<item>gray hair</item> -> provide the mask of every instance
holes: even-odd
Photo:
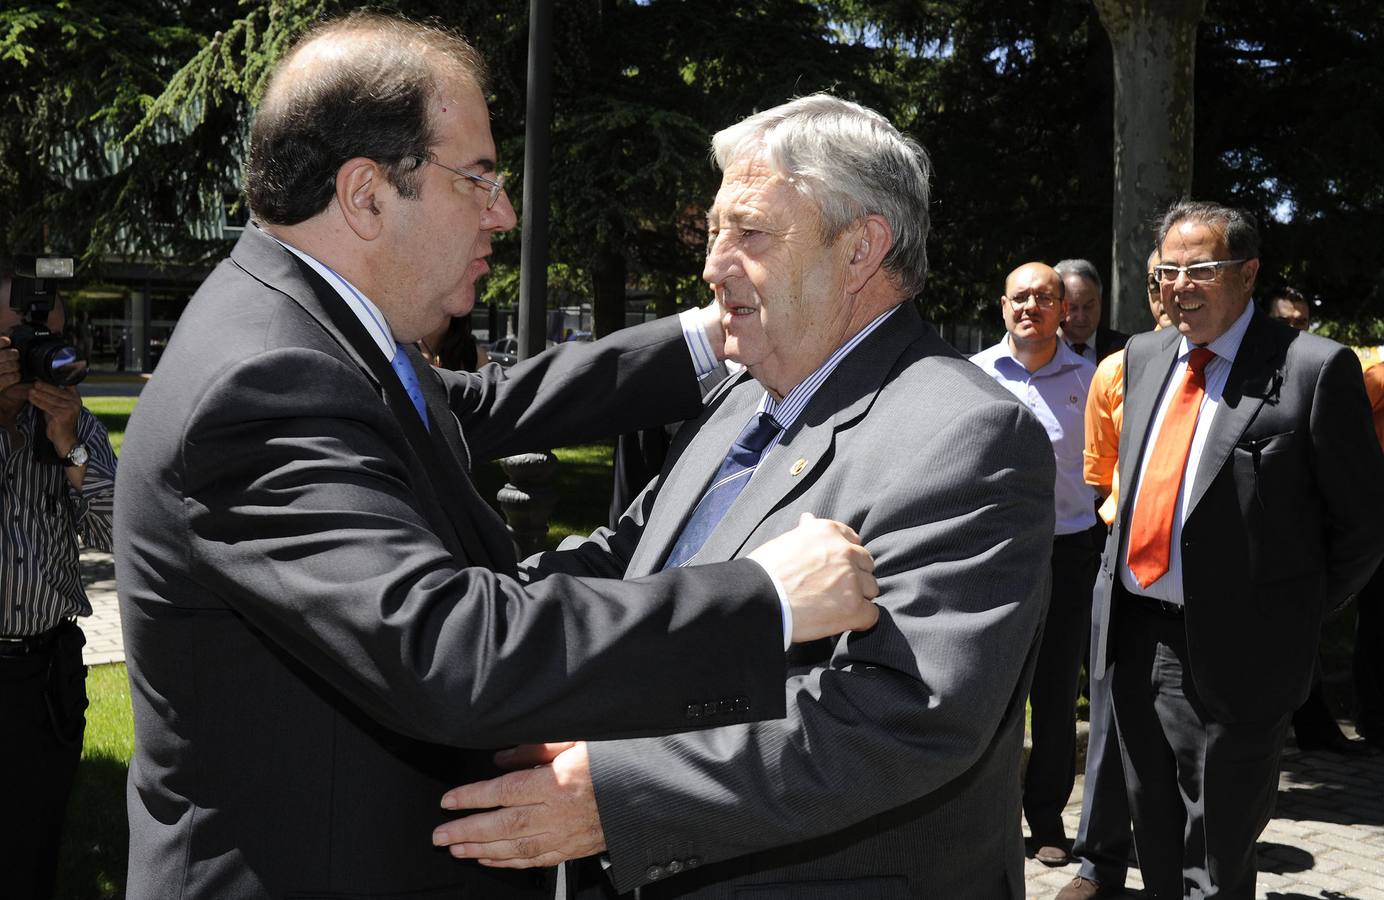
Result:
[[[930,225],[928,207],[931,166],[925,150],[914,140],[900,133],[884,116],[861,105],[823,93],[798,98],[752,116],[713,135],[712,150],[716,164],[724,171],[734,160],[761,153],[772,169],[795,184],[819,209],[824,240],[831,241],[864,216],[878,213],[892,229],[893,242],[882,264],[906,298],[920,294],[928,271],[926,240]]]
[[[1087,259],[1064,259],[1056,264],[1053,268],[1064,278],[1069,275],[1077,275],[1084,278],[1095,286],[1097,297],[1099,299],[1103,298],[1103,284],[1096,266]]]
[[[1205,201],[1180,201],[1172,206],[1164,215],[1158,227],[1157,242],[1160,248],[1173,228],[1185,221],[1200,223],[1220,232],[1223,236],[1232,258],[1254,259],[1259,257],[1260,240],[1256,221],[1252,214],[1247,211]]]

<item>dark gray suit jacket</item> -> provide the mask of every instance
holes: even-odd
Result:
[[[1384,532],[1375,522],[1384,502],[1384,462],[1373,429],[1359,362],[1349,350],[1329,340],[1294,330],[1255,311],[1237,353],[1192,486],[1182,535],[1183,585],[1190,674],[1210,713],[1220,721],[1268,721],[1291,712],[1303,702],[1310,687],[1323,614],[1343,603],[1366,582],[1384,553]],[[1119,580],[1119,567],[1152,417],[1176,359],[1181,334],[1172,329],[1132,336],[1126,347],[1123,428],[1121,502],[1096,585],[1097,616],[1102,624],[1094,670],[1102,675],[1119,650],[1110,645],[1110,610],[1125,594]]]
[[[466,472],[471,461],[650,425],[701,409],[677,323],[663,322],[592,345],[570,344],[506,372],[434,373],[412,352],[434,427],[426,432],[394,374],[334,290],[275,242],[252,227],[193,298],[130,423],[117,484],[115,553],[137,733],[129,784],[130,898],[387,897],[431,898],[532,896],[542,877],[483,870],[430,847],[443,791],[491,772],[486,754],[457,751],[553,738],[646,734],[683,728],[688,703],[731,699],[728,721],[783,714],[780,612],[772,585],[753,562],[659,576],[636,585],[561,577],[523,588],[503,524],[476,493]]]
[[[640,887],[642,897],[769,898],[1021,897],[1023,888],[1019,772],[1027,686],[1046,597],[1053,517],[1054,456],[1042,427],[1013,397],[943,343],[909,304],[857,347],[837,368],[758,470],[704,547],[699,560],[734,560],[795,525],[802,511],[843,521],[857,530],[876,561],[882,619],[873,631],[792,648],[784,690],[789,716],[781,721],[664,738],[590,743],[591,768],[616,892]],[[678,437],[662,476],[637,500],[614,532],[603,531],[573,550],[542,555],[539,567],[642,578],[658,571],[690,511],[764,391],[744,374]]]

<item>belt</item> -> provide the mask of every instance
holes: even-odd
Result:
[[[1134,594],[1124,591],[1120,600],[1159,617],[1181,619],[1185,613],[1182,605],[1156,598]]]
[[[49,652],[59,633],[66,625],[70,624],[72,620],[67,620],[53,628],[35,635],[27,636],[0,636],[0,657],[22,657],[36,655]]]

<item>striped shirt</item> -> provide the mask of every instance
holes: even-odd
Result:
[[[112,508],[116,462],[105,428],[86,408],[81,410],[77,424],[78,438],[90,454],[81,491],[72,488],[63,465],[35,460],[32,435],[44,433],[43,413],[26,403],[16,419],[17,441],[7,429],[0,429],[0,561],[0,637],[24,637],[47,632],[69,617],[90,615],[92,610],[81,582],[78,563],[78,538],[88,548],[111,550]]]
[[[782,400],[776,402],[766,390],[755,413],[766,413],[778,424],[781,429],[764,449],[763,455],[767,455],[780,441],[783,435],[796,421],[820,387],[844,358],[899,309],[896,305],[880,315],[837,349],[822,365],[788,393]]]

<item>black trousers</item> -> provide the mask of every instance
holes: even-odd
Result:
[[[81,650],[85,640],[80,628],[71,622],[61,625],[44,648],[16,656],[14,647],[0,647],[0,760],[0,794],[4,799],[0,816],[0,896],[12,900],[47,900],[53,895],[64,816],[81,751],[87,700]]]
[[[1273,721],[1224,723],[1213,720],[1203,706],[1188,670],[1184,620],[1138,606],[1121,590],[1112,603],[1118,653],[1110,670],[1115,714],[1123,758],[1137,854],[1148,897],[1164,900],[1216,898],[1220,900],[1254,900],[1256,873],[1255,842],[1272,815],[1278,784],[1279,761],[1289,719],[1287,713]]]
[[[1352,667],[1358,706],[1356,721],[1357,730],[1380,746],[1384,746],[1384,566],[1381,566],[1357,597],[1357,622]]]
[[[1035,844],[1060,844],[1066,840],[1061,817],[1074,785],[1076,753],[1075,713],[1080,669],[1090,633],[1091,598],[1099,558],[1089,531],[1055,537],[1051,564],[1052,588],[1030,694],[1032,747],[1024,779],[1023,808]]]
[[[1090,723],[1081,818],[1071,854],[1080,861],[1079,875],[1110,889],[1122,887],[1126,881],[1129,854],[1133,843],[1121,752],[1115,722],[1110,677],[1089,678]],[[1096,659],[1099,625],[1093,609],[1089,659]]]

